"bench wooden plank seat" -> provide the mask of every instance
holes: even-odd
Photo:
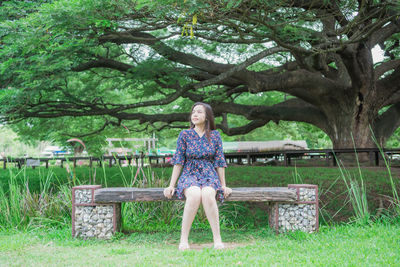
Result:
[[[104,188],[95,190],[94,195],[94,201],[97,203],[109,203],[132,202],[142,201],[147,202],[157,201],[180,200],[175,197],[168,199],[163,195],[164,188],[143,188],[121,187],[116,187],[114,188]],[[285,202],[295,202],[297,198],[296,190],[292,188],[282,187],[240,187],[238,188],[232,188],[232,194],[224,201],[239,201],[262,202],[274,201]]]
[[[121,214],[121,202],[144,202],[167,201],[175,201],[179,200],[175,197],[170,200],[164,197],[163,192],[164,188],[136,188],[126,187],[104,188],[100,185],[80,185],[72,188],[72,234],[74,237],[89,238],[103,238],[110,239],[115,232],[120,230]],[[269,225],[277,233],[292,231],[317,232],[319,227],[319,221],[318,186],[306,184],[290,184],[286,187],[248,187],[232,188],[232,194],[224,201],[236,201],[265,202],[268,207],[268,213]]]

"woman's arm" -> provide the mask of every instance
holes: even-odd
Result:
[[[232,189],[227,187],[226,188],[225,173],[225,168],[223,167],[218,167],[216,168],[221,184],[221,188],[222,186],[224,198],[226,198],[232,193]]]
[[[222,187],[226,187],[225,174],[225,168],[223,167],[218,167],[216,168],[221,184]]]
[[[173,196],[175,189],[174,187],[184,165],[186,160],[186,142],[184,136],[184,131],[181,131],[178,137],[177,144],[177,148],[175,153],[170,163],[174,165],[171,177],[170,183],[168,187],[164,189],[164,196],[170,199]]]
[[[175,164],[173,168],[173,169],[169,186],[168,187],[164,189],[164,196],[168,198],[168,199],[172,198],[173,195],[175,190],[175,184],[180,174],[183,167],[181,164]]]
[[[164,189],[164,195],[165,197],[170,199],[174,195],[175,189],[175,184],[177,179],[178,181],[179,174],[180,174],[182,169],[182,165],[180,164],[175,164],[173,169],[172,170],[171,180],[168,187]]]
[[[178,164],[174,165],[172,173],[170,182],[169,187],[175,187],[176,182],[180,174],[183,167],[181,164]]]
[[[227,167],[226,161],[223,152],[222,140],[220,135],[218,131],[216,131],[217,136],[216,137],[216,142],[215,146],[216,150],[213,164],[218,174],[223,192],[225,198],[229,196],[229,195],[232,191],[230,188],[226,187],[225,174],[225,167]]]

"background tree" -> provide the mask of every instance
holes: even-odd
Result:
[[[50,145],[50,142],[44,142],[32,141],[28,143],[20,140],[18,134],[17,134],[7,127],[0,126],[0,158],[11,157],[26,157],[24,156],[33,157],[40,157],[42,152],[46,147],[46,146]]]
[[[65,117],[82,118],[93,116],[102,121],[101,126],[86,132],[80,132],[81,136],[97,133],[111,126],[124,126],[131,128],[139,123],[145,128],[158,130],[187,127],[188,110],[194,101],[205,101],[212,105],[218,120],[218,127],[228,135],[245,134],[270,122],[289,121],[305,122],[318,127],[329,136],[335,148],[353,147],[352,136],[357,147],[373,147],[371,129],[383,145],[400,125],[400,62],[399,54],[400,10],[399,1],[223,1],[135,1],[131,0],[109,1],[73,1],[61,0],[39,6],[35,12],[19,18],[13,17],[1,23],[0,82],[0,111],[4,122],[22,123],[34,127],[44,119]],[[386,52],[383,61],[374,64],[371,49],[378,46]]]

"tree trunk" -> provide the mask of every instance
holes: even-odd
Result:
[[[324,101],[329,103],[327,107],[323,107],[331,128],[328,132],[328,134],[332,141],[334,149],[376,148],[377,146],[373,139],[373,134],[377,135],[379,133],[372,133],[373,126],[375,121],[378,116],[378,112],[382,105],[378,100],[376,96],[377,92],[376,87],[371,50],[363,41],[352,46],[348,46],[343,53],[343,59],[348,69],[351,80],[350,86],[344,90],[340,99],[334,99],[338,102],[330,101]],[[360,161],[365,161],[370,159],[368,153],[361,153],[357,155]]]
[[[378,148],[373,139],[372,130],[372,119],[368,118],[369,114],[357,114],[360,116],[355,116],[352,114],[344,114],[339,112],[330,120],[331,130],[328,134],[332,141],[334,149],[350,149],[354,151],[360,148]],[[336,157],[347,164],[356,165],[358,159],[358,163],[370,163],[370,154],[365,152],[363,153],[357,153],[357,157],[352,153],[337,154]]]

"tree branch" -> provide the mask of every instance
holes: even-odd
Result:
[[[374,73],[375,71],[375,80],[379,80],[379,79],[384,73],[388,71],[396,68],[400,66],[400,59],[396,59],[398,60],[393,60],[385,62],[384,62],[380,64],[376,67]]]
[[[107,58],[100,58],[100,56],[98,60],[94,60],[80,65],[71,69],[74,71],[84,71],[93,68],[108,68],[117,70],[125,72],[126,71],[134,67],[134,66],[120,62]]]
[[[389,101],[393,103],[394,102],[390,99],[392,98],[394,94],[398,93],[400,90],[400,86],[399,82],[400,78],[400,66],[398,66],[393,73],[385,77],[385,78],[381,79],[376,82],[377,92],[377,96],[376,100],[382,102],[382,106],[386,106],[388,102]]]
[[[384,102],[383,106],[387,106],[395,104],[400,102],[400,87],[399,90],[392,95],[391,97],[386,100],[386,102]]]
[[[249,123],[245,125],[239,127],[229,128],[227,125],[223,124],[216,124],[217,128],[221,129],[224,133],[230,136],[241,134],[246,134],[257,128],[264,126],[269,121],[259,120],[254,120]]]
[[[370,47],[374,47],[377,44],[381,43],[385,40],[387,39],[394,34],[400,32],[400,18],[397,18],[396,20],[392,22],[388,25],[376,31],[371,35],[370,40]]]
[[[302,99],[314,105],[320,105],[322,99],[320,98],[329,95],[336,95],[338,98],[345,88],[342,84],[333,80],[324,77],[319,73],[314,73],[301,69],[298,70],[268,75],[264,75],[253,72],[247,72],[243,78],[246,82],[249,88],[249,92],[256,93],[270,91],[274,91],[274,90],[287,93]]]
[[[400,102],[398,102],[390,107],[387,111],[380,115],[376,120],[373,128],[374,130],[375,135],[381,139],[382,140],[386,140],[393,134],[396,129],[400,127]],[[380,140],[378,142],[382,143]]]
[[[97,134],[101,133],[107,126],[111,125],[115,126],[119,126],[121,125],[121,121],[115,122],[111,121],[106,119],[105,124],[104,122],[103,126],[98,129],[91,132],[84,134],[82,134],[72,133],[73,134],[67,133],[62,134],[64,135],[79,138],[81,138]]]
[[[224,102],[210,101],[215,114],[219,116],[225,113],[229,113],[243,116],[250,120],[262,120],[266,123],[272,120],[277,123],[281,120],[288,121],[297,121],[306,122],[315,125],[324,130],[329,130],[326,116],[318,109],[314,106],[300,99],[294,98],[272,106],[243,105],[229,102]]]
[[[223,64],[204,59],[190,54],[185,53],[175,50],[163,43],[159,41],[152,35],[148,33],[138,32],[129,33],[125,32],[123,33],[111,33],[100,37],[99,40],[100,43],[108,42],[112,42],[117,44],[121,44],[138,43],[145,44],[151,47],[158,53],[167,59],[176,62],[199,69],[206,71],[213,74],[218,74],[225,71],[227,69],[234,67],[234,65]]]

